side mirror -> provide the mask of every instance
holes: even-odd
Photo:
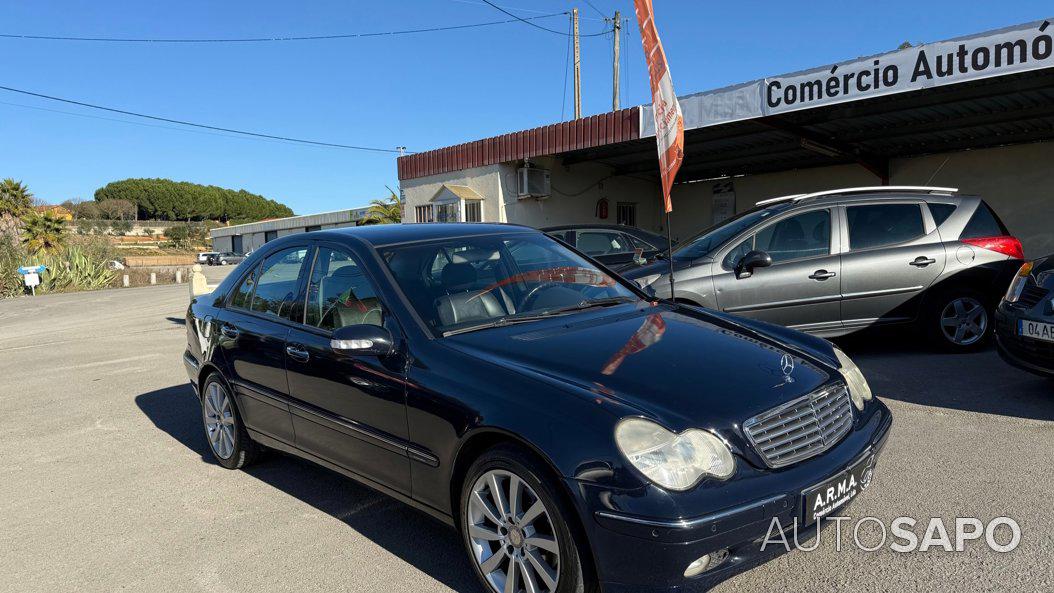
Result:
[[[756,268],[768,267],[772,265],[772,258],[768,253],[758,250],[752,250],[743,257],[736,266],[735,271],[736,277],[740,279],[750,277]]]
[[[334,331],[331,337],[330,348],[336,352],[354,355],[383,357],[392,354],[394,350],[394,343],[391,333],[383,327],[370,324],[360,324],[343,327]]]

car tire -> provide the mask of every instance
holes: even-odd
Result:
[[[510,574],[515,576],[513,591],[527,591],[526,578],[533,579],[537,591],[544,593],[591,593],[597,590],[591,571],[585,568],[582,561],[585,545],[584,536],[577,536],[571,522],[574,511],[557,490],[550,474],[537,458],[516,445],[501,445],[487,451],[471,464],[461,488],[459,520],[459,530],[471,563],[486,592],[503,593]],[[518,502],[513,503],[511,492],[518,487]],[[501,494],[500,500],[493,497],[495,485]]]
[[[950,352],[966,352],[978,350],[987,343],[992,333],[993,319],[993,310],[985,297],[976,291],[964,288],[944,291],[929,300],[923,319],[927,336],[933,345],[942,350]]]
[[[210,452],[218,464],[228,469],[240,469],[253,463],[258,457],[262,448],[251,439],[243,423],[234,398],[225,381],[218,374],[214,373],[206,379],[202,392],[201,402],[203,425]]]

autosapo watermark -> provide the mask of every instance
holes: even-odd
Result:
[[[850,517],[830,516],[818,520],[834,523],[834,542],[837,551],[842,551],[844,534],[858,550],[874,552],[887,548],[897,553],[926,552],[933,550],[961,552],[969,545],[978,545],[981,540],[993,551],[1006,554],[1017,548],[1021,540],[1021,528],[1013,518],[997,517],[987,522],[973,517],[956,517],[953,525],[946,525],[945,520],[938,517],[920,521],[911,517],[898,517],[887,524],[881,519],[874,517],[861,517],[854,522]],[[818,549],[830,529],[819,529],[820,523],[807,527],[799,525],[797,518],[788,526],[774,516],[760,550],[765,551],[768,546],[782,546],[787,552],[792,549],[808,552]],[[917,532],[924,527],[922,536]]]

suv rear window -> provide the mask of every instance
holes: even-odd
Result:
[[[883,204],[852,206],[846,208],[851,249],[866,249],[901,243],[912,240],[925,234],[921,209],[918,204],[903,203],[901,204]]]
[[[990,237],[1008,235],[1010,234],[1005,226],[986,203],[982,201],[961,234],[959,239],[964,239]]]

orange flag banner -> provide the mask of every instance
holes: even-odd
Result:
[[[644,53],[647,61],[653,98],[653,111],[666,213],[672,212],[671,190],[677,172],[682,164],[684,151],[684,128],[682,112],[676,97],[665,53],[660,40],[654,19],[654,12],[652,0],[634,0],[636,14],[640,29]]]

